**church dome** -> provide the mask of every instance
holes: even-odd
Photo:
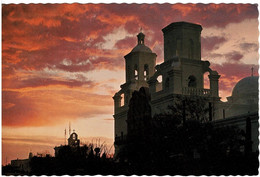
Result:
[[[143,44],[138,44],[137,46],[133,48],[131,52],[145,52],[152,53],[152,50],[148,47]]]
[[[252,76],[241,79],[237,84],[236,84],[232,92],[232,97],[241,97],[251,95],[255,95],[258,99],[258,82],[259,76]]]
[[[131,52],[143,52],[152,53],[152,50],[144,44],[144,40],[145,36],[141,31],[137,36],[138,44],[133,48]]]

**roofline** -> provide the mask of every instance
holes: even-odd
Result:
[[[123,57],[125,58],[126,60],[128,56],[132,55],[138,53],[136,54],[140,53],[144,53],[150,55],[155,55],[157,58],[157,54],[153,52],[146,52],[142,51],[132,52],[133,51],[130,52]]]
[[[162,29],[163,33],[166,33],[172,30],[173,29],[179,28],[180,27],[194,29],[199,31],[203,31],[201,30],[203,29],[201,25],[188,22],[182,21],[178,22],[174,22],[170,24],[164,28]]]

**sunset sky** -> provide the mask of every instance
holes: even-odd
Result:
[[[139,5],[135,4],[48,4],[27,5],[23,4],[13,5],[2,5],[2,160],[3,164],[15,158],[27,158],[30,151],[34,153],[48,151],[53,155],[53,147],[64,143],[64,128],[68,129],[69,121],[83,142],[89,142],[98,138],[106,142],[108,147],[112,146],[114,133],[113,108],[113,101],[112,97],[119,89],[125,80],[124,61],[124,55],[128,54],[137,43],[136,35],[140,32],[140,27],[146,36],[145,42],[157,55],[157,65],[163,61],[163,34],[161,29],[173,22],[184,21],[201,24],[203,28],[201,41],[202,45],[202,59],[210,61],[212,69],[218,71],[221,76],[220,81],[220,95],[223,101],[230,95],[234,86],[240,79],[251,75],[251,67],[254,66],[255,70],[254,74],[258,76],[258,14],[257,5],[243,4],[184,4],[143,4]]]

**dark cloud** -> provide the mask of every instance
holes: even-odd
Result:
[[[179,8],[185,16],[184,18],[197,23],[202,24],[203,27],[217,27],[222,28],[231,23],[237,23],[241,22],[246,19],[258,18],[258,14],[257,5],[247,4],[187,4],[187,6],[183,4],[179,4]]]
[[[213,62],[214,60],[214,58],[218,58],[223,57],[223,54],[215,53],[210,53],[209,52],[208,57],[210,57]]]
[[[258,51],[258,44],[254,43],[243,43],[239,44],[239,47],[243,50],[249,52],[251,51],[256,52]]]
[[[90,80],[84,76],[80,74],[76,74],[75,77],[77,78],[73,79],[72,79],[60,77],[44,74],[38,74],[33,75],[27,74],[27,76],[24,75],[21,79],[18,74],[16,77],[9,78],[8,76],[2,79],[2,82],[4,86],[5,84],[5,89],[14,89],[33,88],[40,87],[57,86],[61,86],[65,88],[79,88],[83,86],[86,87],[91,88],[95,87],[96,83]]]
[[[243,54],[239,53],[241,52],[235,51],[231,51],[233,52],[230,52],[226,54],[224,54],[224,57],[229,61],[238,61],[242,59],[243,58]]]
[[[215,64],[217,63],[211,64],[211,66],[214,70],[218,71],[218,73],[230,78],[233,77],[241,78],[246,77],[251,75],[251,68],[254,67],[255,71],[258,71],[259,66],[257,65],[250,64],[238,63],[226,63],[228,62],[221,64]]]
[[[33,79],[22,80],[20,84],[16,85],[18,86],[17,88],[35,87],[45,86],[54,85],[62,85],[70,87],[80,87],[84,85],[91,85],[94,83],[91,81],[87,81],[68,79],[65,81],[60,80],[56,80],[49,78],[31,78]]]
[[[215,58],[226,58],[224,59],[228,62],[234,63],[232,62],[239,62],[244,56],[243,54],[237,51],[231,51],[233,52],[223,53],[225,54],[215,53],[211,53],[209,52],[206,57],[209,58],[210,58],[210,60],[214,62],[214,59],[215,61],[216,63],[217,61],[216,62]]]
[[[68,58],[73,61],[78,60],[82,61],[87,59],[91,56],[95,56],[109,51],[99,51],[96,44],[104,42],[104,36],[110,33],[116,28],[123,25],[129,33],[136,35],[142,27],[147,36],[146,45],[153,46],[157,43],[162,44],[163,35],[162,37],[161,29],[170,23],[176,21],[189,21],[202,24],[205,27],[225,27],[227,24],[240,22],[246,19],[257,19],[258,13],[256,5],[246,4],[149,4],[76,4],[23,4],[15,5],[12,4],[8,5],[3,5],[3,62],[9,66],[4,69],[11,67],[34,70],[42,69],[47,66],[51,66],[58,65],[64,58]],[[211,50],[226,40],[222,37],[203,38],[205,45],[205,50]],[[116,43],[116,47],[135,47],[134,39],[127,38]],[[15,50],[12,52],[20,51],[17,57],[7,57],[8,50]],[[76,69],[83,70],[79,67],[72,66],[72,70],[67,67],[62,67],[67,71],[75,71]],[[109,54],[116,54],[112,50]],[[9,64],[17,62],[15,65]],[[98,61],[103,62],[102,58]]]
[[[219,48],[220,44],[222,44],[228,40],[224,37],[220,36],[211,36],[209,37],[201,37],[201,45],[203,46],[203,50],[205,50],[209,52],[213,50],[215,50]]]

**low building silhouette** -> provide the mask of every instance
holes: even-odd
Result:
[[[79,157],[86,158],[88,149],[89,149],[86,145],[80,146],[80,139],[79,141],[78,136],[74,131],[73,133],[69,135],[68,141],[68,145],[62,145],[54,147],[55,152],[55,156],[56,158],[65,157],[76,157],[81,158]]]
[[[14,160],[11,160],[11,165],[15,171],[23,173],[30,173],[31,171],[31,169],[30,162],[33,156],[33,155],[30,151],[28,159],[18,159],[18,158]]]

